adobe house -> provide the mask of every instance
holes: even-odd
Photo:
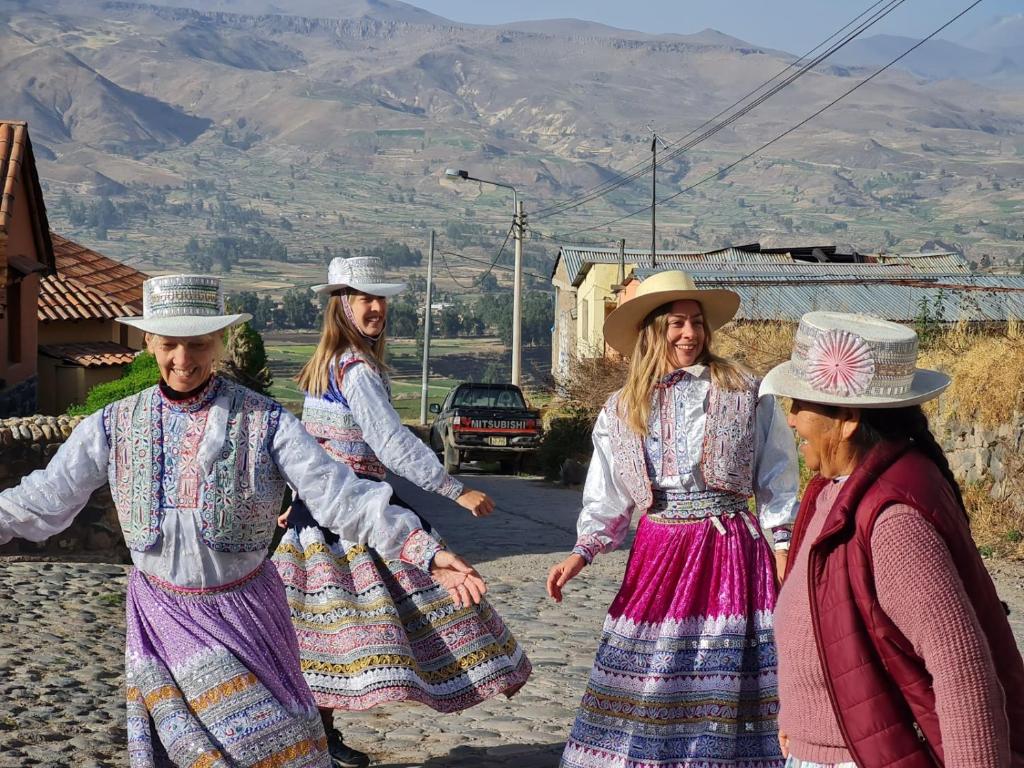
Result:
[[[0,418],[30,414],[36,412],[38,391],[37,348],[38,343],[37,308],[41,275],[55,273],[54,253],[40,183],[26,123],[0,120],[0,277],[4,281],[0,287]]]
[[[116,322],[117,317],[142,315],[142,285],[147,275],[55,233],[51,233],[57,273],[42,278],[37,312],[38,328],[39,413],[54,415],[65,412],[69,405],[83,402],[89,390],[97,384],[118,378],[143,345],[143,332]]]

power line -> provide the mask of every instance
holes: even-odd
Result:
[[[976,0],[963,10],[930,34],[836,98],[813,113],[806,118],[740,158],[734,162],[721,168],[717,171],[657,202],[659,206],[711,180],[721,178],[735,167],[802,127],[815,118],[904,58],[926,42],[938,34],[982,2],[982,0]],[[651,204],[624,215],[611,219],[600,224],[574,230],[564,234],[567,238],[581,233],[595,230],[632,217],[651,209]],[[557,234],[550,239],[560,239]]]
[[[474,262],[484,264],[489,264],[491,269],[483,274],[488,274],[493,269],[499,269],[507,271],[514,272],[514,267],[490,263],[483,259],[473,257],[460,253],[452,251],[441,251],[441,255],[448,255]],[[541,280],[548,280],[550,276],[544,276],[537,273],[529,272],[524,270],[522,274]],[[476,279],[482,279],[482,276]]]
[[[665,165],[730,125],[790,85],[901,5],[906,0],[880,0],[810,51],[750,92],[666,147],[674,147],[741,103],[764,89],[824,45],[841,34],[868,14],[873,14],[836,43],[801,66],[795,72],[719,123],[713,126],[685,144],[673,150],[656,163],[656,168]],[[631,171],[594,187],[591,191],[566,202],[553,204],[534,213],[534,220],[540,220],[572,210],[605,195],[647,174],[647,162],[640,162],[632,166]],[[885,7],[875,11],[881,4]]]
[[[490,262],[487,270],[476,279],[481,280],[495,268],[504,250],[515,224],[513,224],[506,233],[504,240],[495,258]],[[453,281],[462,288],[470,289],[474,287],[472,284],[468,286],[460,282],[451,269],[448,264],[447,259],[444,258],[445,254],[460,255],[453,252],[445,251],[441,251],[442,261],[446,270]],[[483,260],[478,260],[482,263],[488,264]]]

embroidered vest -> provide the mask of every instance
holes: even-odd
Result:
[[[712,379],[706,415],[701,465],[702,476],[708,489],[731,493],[747,498],[753,494],[753,483],[755,412],[757,401],[758,382],[752,380],[747,389],[740,391],[721,390]],[[652,485],[646,462],[642,440],[617,414],[621,390],[611,396],[604,407],[608,415],[610,436],[615,458],[615,469],[639,510],[648,511],[653,501]],[[656,391],[651,398],[658,396]]]
[[[281,406],[271,399],[225,379],[217,379],[213,385],[219,389],[205,408],[213,408],[217,399],[226,396],[228,410],[224,441],[210,470],[200,481],[202,485],[200,510],[203,540],[212,550],[230,552],[254,551],[269,548],[285,491],[285,482],[269,452],[269,444],[279,424]],[[134,551],[147,551],[158,543],[163,518],[164,444],[162,411],[166,406],[157,386],[107,405],[104,420],[111,449],[108,471],[110,488],[127,546]]]
[[[321,397],[306,396],[303,407],[302,421],[308,433],[319,441],[325,450],[334,458],[349,465],[356,474],[380,480],[385,478],[386,468],[365,440],[362,428],[355,418],[347,400],[341,392],[340,380],[347,369],[358,364],[373,365],[352,351],[346,351],[332,364],[338,376],[332,379],[327,392]],[[390,382],[386,376],[381,377],[390,397]]]

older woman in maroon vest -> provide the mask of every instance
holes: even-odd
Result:
[[[790,419],[808,467],[818,473],[805,493],[795,529],[787,577],[775,612],[781,697],[780,741],[792,767],[837,766],[924,768],[939,766],[986,768],[1024,765],[1024,667],[1002,605],[972,541],[960,491],[943,453],[930,432],[920,404],[938,396],[950,383],[944,374],[916,368],[917,336],[903,326],[864,316],[814,312],[801,319],[791,360],[768,373],[760,392],[793,398]]]
[[[712,353],[712,333],[731,319],[740,304],[738,294],[722,290],[697,290],[687,274],[669,270],[645,280],[636,296],[607,317],[604,336],[610,345],[631,357],[626,385],[609,399],[593,430],[594,455],[589,468],[574,553],[550,569],[548,593],[560,602],[564,585],[598,554],[613,549],[625,541],[633,514],[641,515],[622,585],[609,610],[588,685],[561,761],[564,768],[781,768],[783,761],[776,739],[776,659],[771,623],[776,594],[776,566],[783,563],[797,504],[797,466],[794,442],[772,397],[757,398],[757,381],[741,367]],[[751,496],[756,500],[757,515],[749,509]]]

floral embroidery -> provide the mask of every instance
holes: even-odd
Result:
[[[814,389],[836,395],[847,396],[859,395],[867,391],[875,372],[875,363],[871,349],[861,337],[847,331],[831,330],[815,338],[807,357],[807,381]]]
[[[753,486],[755,431],[755,415],[759,382],[751,380],[748,389],[740,391],[722,390],[712,381],[706,421],[701,468],[707,488],[735,493],[747,498],[753,495]]]
[[[410,534],[403,545],[399,556],[401,561],[414,565],[425,571],[429,571],[431,564],[436,553],[442,549],[443,545],[422,529],[417,529]]]
[[[203,477],[197,495],[201,500],[202,536],[207,546],[218,551],[256,551],[269,545],[286,485],[270,455],[269,443],[277,429],[281,408],[276,402],[238,385],[218,379],[204,401],[207,411],[220,393],[228,397],[228,419],[225,441],[211,471]],[[111,446],[109,472],[110,484],[126,543],[132,551],[147,551],[159,541],[164,501],[184,502],[178,491],[189,486],[182,473],[196,457],[182,455],[183,446],[168,447],[164,431],[166,409],[172,408],[155,387],[110,405],[107,417]],[[191,400],[184,410],[175,405],[173,418],[196,417]],[[198,441],[188,450],[198,450]]]
[[[604,545],[597,534],[587,534],[579,538],[573,548],[572,552],[581,556],[590,565],[596,555],[604,550]]]

